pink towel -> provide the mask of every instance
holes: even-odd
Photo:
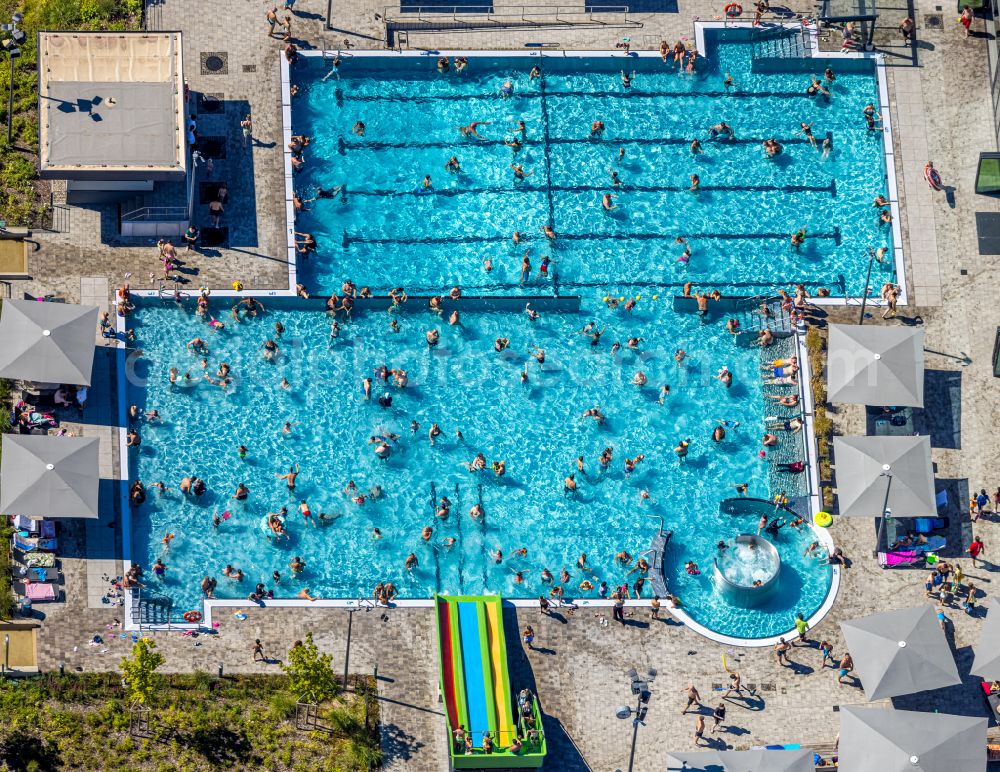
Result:
[[[53,601],[57,598],[52,584],[38,582],[25,585],[25,593],[26,597],[33,601]]]
[[[892,566],[917,562],[923,558],[915,551],[910,550],[908,551],[899,551],[886,553],[882,552],[879,553],[879,559],[880,565],[888,566]]]

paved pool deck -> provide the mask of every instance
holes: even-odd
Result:
[[[877,309],[870,323],[919,324],[925,329],[929,378],[924,428],[931,436],[939,488],[950,490],[953,543],[947,555],[959,554],[973,532],[963,505],[969,489],[995,489],[1000,414],[991,363],[994,335],[1000,322],[1000,270],[995,259],[978,255],[974,213],[1000,211],[1000,203],[972,192],[978,150],[996,150],[989,105],[984,38],[962,39],[952,11],[921,0],[912,12],[884,5],[875,44],[886,53],[911,305],[885,323]],[[614,770],[626,766],[632,726],[613,717],[616,705],[630,702],[625,674],[630,667],[658,669],[647,725],[640,729],[636,770],[662,770],[667,751],[693,749],[693,716],[681,717],[683,687],[693,681],[709,705],[717,704],[712,687],[723,682],[722,654],[756,687],[756,698],[731,701],[724,732],[709,737],[736,749],[764,742],[832,743],[838,730],[837,706],[865,701],[859,688],[837,684],[834,671],[821,669],[815,649],[796,649],[794,669],[779,667],[767,649],[730,650],[669,621],[650,621],[641,609],[622,627],[594,609],[545,618],[532,609],[506,613],[512,679],[534,684],[546,711],[552,770]],[[224,111],[198,119],[202,134],[226,137],[226,159],[215,164],[214,179],[229,182],[232,214],[251,225],[234,226],[230,248],[191,257],[186,267],[191,284],[227,288],[237,278],[250,290],[283,286],[287,273],[281,250],[283,219],[278,69],[281,43],[267,37],[264,3],[219,0],[207,25],[203,6],[190,0],[168,0],[150,12],[151,29],[182,29],[190,89],[222,96]],[[367,672],[378,663],[389,769],[444,770],[446,747],[437,684],[433,613],[423,610],[355,613],[350,669]],[[128,646],[112,625],[121,610],[100,603],[102,573],[115,564],[108,550],[121,541],[117,521],[100,533],[71,523],[64,532],[65,601],[38,607],[45,616],[38,640],[41,668],[115,669]],[[13,296],[55,294],[72,301],[108,292],[128,274],[133,285],[141,288],[160,275],[156,247],[117,247],[101,241],[113,229],[110,210],[73,209],[68,233],[36,235],[42,247],[30,256],[34,280],[12,283]],[[338,658],[344,655],[348,617],[344,610],[250,609],[244,622],[227,615],[214,635],[153,634],[167,657],[166,669],[254,672],[278,667],[251,662],[252,641],[259,637],[273,656],[283,657],[292,641],[312,629],[320,645]],[[439,48],[523,48],[525,43],[556,43],[565,48],[609,49],[627,33],[638,48],[691,35],[693,17],[721,17],[723,2],[680,2],[677,13],[629,14],[644,26],[630,31],[576,27],[555,30],[409,35],[409,45]],[[844,651],[837,621],[923,602],[923,572],[879,570],[871,557],[874,521],[836,521],[831,532],[852,560],[831,615],[813,632]],[[323,27],[328,5],[320,0],[298,0],[292,33],[299,42],[318,48],[382,47],[379,2],[335,0],[332,32]],[[949,636],[964,684],[893,701],[899,707],[983,716],[983,703],[968,670],[981,621],[951,608]],[[864,433],[866,419],[861,408],[843,407],[833,414],[838,434]],[[993,591],[998,565],[976,568],[958,559],[968,577],[987,594]],[[989,518],[975,526],[987,545],[986,556],[998,561],[998,522]],[[916,46],[902,45],[895,27],[903,13],[913,13],[919,34]],[[226,52],[227,74],[203,74],[198,63],[202,52]],[[950,192],[934,194],[923,181],[922,167],[933,160]],[[253,113],[257,144],[243,149],[238,124],[248,107]],[[536,628],[536,651],[522,651],[516,631],[527,622]],[[830,320],[854,321],[858,308],[830,310]],[[106,638],[103,646],[87,645],[95,633]]]

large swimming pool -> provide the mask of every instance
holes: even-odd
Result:
[[[487,592],[531,599],[563,583],[567,597],[598,597],[587,585],[634,583],[637,575],[614,561],[623,549],[634,558],[650,546],[660,515],[674,535],[665,556],[666,580],[695,621],[731,637],[762,638],[787,632],[797,611],[811,616],[829,594],[831,570],[804,555],[812,532],[784,528],[775,542],[783,561],[780,591],[760,609],[734,608],[718,598],[709,578],[717,541],[757,529],[757,517],[720,515],[719,502],[747,482],[749,496],[770,498],[778,460],[796,460],[794,444],[759,457],[765,416],[782,415],[761,387],[759,351],[736,346],[722,322],[673,311],[672,298],[686,280],[727,294],[754,295],[801,283],[839,295],[860,293],[870,248],[893,245],[871,201],[886,191],[881,135],[866,128],[862,108],[878,99],[874,72],[856,65],[836,74],[830,101],[805,95],[812,74],[822,78],[825,62],[809,59],[797,73],[755,74],[746,40],[710,37],[695,74],[680,74],[656,58],[628,58],[629,88],[621,85],[622,58],[471,56],[465,73],[437,73],[436,57],[347,56],[334,71],[328,59],[304,58],[293,69],[292,130],[312,137],[293,187],[304,200],[344,185],[335,195],[308,202],[295,230],[316,236],[318,250],[299,259],[298,278],[314,294],[336,293],[347,278],[378,295],[400,285],[413,295],[443,294],[460,284],[464,295],[580,296],[579,309],[529,316],[468,305],[456,326],[414,301],[398,314],[364,310],[333,336],[323,308],[277,304],[258,317],[234,322],[227,301],[212,298],[211,313],[227,325],[214,331],[187,306],[145,304],[132,320],[144,355],[129,394],[131,403],[161,411],[164,423],[141,426],[142,444],[132,459],[133,476],[170,487],[134,511],[134,557],[147,568],[161,555],[168,572],[149,581],[183,609],[198,607],[202,576],[217,577],[216,597],[244,599],[258,581],[285,598],[306,589],[323,598],[369,597],[376,582],[392,581],[404,598]],[[228,362],[234,383],[226,390],[204,380],[199,357],[185,350],[194,336],[208,342],[207,374]],[[285,506],[289,539],[269,540],[261,521]],[[197,499],[178,494],[178,482],[190,474],[205,479],[209,492]],[[800,132],[800,121],[834,142],[828,159]],[[734,127],[735,142],[712,141],[706,129],[722,120]],[[378,381],[382,366],[407,371],[406,388]],[[785,146],[781,156],[767,160],[759,143],[773,137]],[[170,385],[170,367],[192,374],[193,386]],[[484,139],[463,139],[455,128],[474,121]],[[275,337],[281,355],[265,362],[261,345]],[[723,365],[736,375],[732,389],[713,377]],[[790,235],[803,226],[808,234],[801,251],[790,246]],[[607,307],[607,298],[635,299],[634,310]],[[294,493],[280,476],[296,466],[300,472]],[[588,323],[605,332],[596,346],[582,332]],[[227,564],[244,571],[242,583],[221,575]],[[678,460],[673,447],[690,437],[687,461]],[[526,249],[533,268],[523,285],[519,274]],[[722,443],[710,436],[719,421],[729,422]],[[690,263],[680,262],[680,236],[691,246]],[[567,496],[563,480],[573,472],[579,489]],[[231,498],[241,481],[250,489],[245,502]],[[443,496],[453,502],[446,518],[435,515]],[[299,555],[306,569],[294,577],[288,563]],[[516,182],[510,163],[522,164],[528,179]],[[543,254],[553,261],[547,278],[538,274]],[[440,330],[440,344],[427,346],[425,332]],[[616,210],[601,208],[604,193],[615,195]],[[605,447],[613,450],[607,470],[597,461]],[[432,446],[427,431],[436,422],[443,431]],[[388,444],[388,459],[375,455],[380,437]],[[594,120],[604,121],[603,136],[590,136]],[[684,572],[689,559],[703,568],[698,576]],[[523,144],[517,153],[503,143],[517,136]],[[467,469],[482,452],[486,470]],[[495,339],[509,338],[509,349],[495,352]],[[700,192],[689,191],[691,173],[700,177]],[[365,397],[363,379],[374,379],[371,399]],[[376,399],[388,390],[393,402],[385,408]],[[694,138],[701,138],[704,152],[691,155]],[[643,458],[628,475],[624,459]],[[597,407],[606,421],[582,416]],[[444,169],[454,155],[461,171]],[[297,511],[306,500],[312,521]],[[893,276],[888,262],[876,279]],[[528,77],[537,62],[543,77]]]
[[[330,341],[330,322],[321,311],[277,311],[236,325],[223,305],[212,310],[228,327],[213,333],[188,309],[145,307],[135,319],[138,344],[146,354],[137,374],[149,382],[133,392],[139,408],[159,410],[165,421],[142,427],[143,442],[135,458],[137,475],[147,484],[161,480],[173,490],[151,495],[133,518],[138,561],[147,568],[160,555],[169,568],[160,589],[186,607],[197,607],[203,575],[218,578],[217,597],[246,597],[257,581],[293,598],[303,587],[322,597],[368,597],[377,581],[392,581],[406,598],[425,598],[436,592],[534,597],[562,583],[569,597],[596,597],[601,580],[613,587],[638,577],[614,561],[622,549],[636,558],[649,547],[660,514],[674,534],[665,562],[668,581],[697,621],[734,636],[759,637],[787,630],[794,612],[818,609],[829,587],[829,570],[801,556],[812,536],[784,529],[778,542],[786,566],[781,597],[761,611],[736,610],[716,600],[709,575],[717,541],[757,527],[756,519],[719,514],[719,502],[745,481],[750,496],[768,497],[767,462],[757,456],[765,411],[756,353],[736,348],[722,326],[703,326],[696,315],[676,315],[668,329],[652,301],[629,314],[604,308],[578,313],[546,313],[536,321],[509,313],[466,313],[454,327],[430,312],[361,314]],[[209,346],[207,374],[214,379],[222,361],[230,366],[233,385],[225,390],[204,380],[199,356],[186,351],[186,342],[200,336]],[[289,539],[267,539],[261,520],[285,506]],[[177,484],[185,476],[200,476],[209,488],[200,499],[180,495]],[[407,371],[407,387],[382,384],[375,370],[383,366]],[[265,363],[261,346],[282,322],[278,359]],[[579,332],[590,321],[606,332],[597,346]],[[195,386],[170,385],[170,367],[191,375]],[[387,438],[391,453],[385,461],[376,456],[371,437]],[[293,493],[279,477],[295,465],[301,472]],[[672,448],[686,437],[692,441],[686,462],[679,461]],[[729,389],[713,376],[725,364],[736,376]],[[711,436],[718,420],[734,423],[719,444]],[[221,576],[226,563],[245,572],[242,583]],[[294,579],[287,565],[297,554],[308,564]],[[704,568],[703,575],[688,576],[682,565],[692,559]],[[481,452],[488,468],[476,473],[466,467]],[[442,496],[453,502],[446,519],[435,515]],[[577,494],[565,496],[564,479],[576,474]],[[612,462],[603,472],[598,459],[605,448],[612,448]],[[440,329],[441,343],[428,347],[424,332]],[[496,337],[510,338],[510,348],[498,354],[493,348]],[[231,499],[240,482],[251,491],[245,501]],[[582,414],[595,406],[607,417],[603,423]],[[443,431],[432,446],[427,432],[435,422]],[[645,456],[628,476],[624,459]],[[297,512],[303,499],[313,514],[311,523]],[[365,377],[375,380],[371,400],[363,394]],[[166,555],[160,542],[167,532],[176,534]],[[631,382],[640,370],[649,380],[642,389]],[[404,563],[412,551],[419,563],[410,573]],[[490,467],[504,460],[507,473],[498,477]],[[485,516],[474,520],[469,510],[481,503]],[[630,336],[643,339],[636,351],[625,345]],[[545,351],[544,364],[531,356],[536,346]],[[387,391],[393,398],[388,408],[376,400]],[[662,384],[670,384],[670,394],[659,404]],[[575,567],[584,552],[590,572]],[[682,364],[674,361],[677,347],[687,352]],[[584,579],[595,584],[593,592],[578,589]],[[613,342],[621,340],[624,350],[612,355]],[[421,535],[426,525],[434,530],[428,542]],[[564,566],[572,577],[559,582]]]

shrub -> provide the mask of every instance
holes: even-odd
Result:
[[[287,720],[293,717],[295,713],[296,701],[292,695],[284,692],[278,692],[271,695],[268,701],[270,712],[274,720],[278,721]]]

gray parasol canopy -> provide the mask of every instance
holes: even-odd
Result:
[[[861,404],[923,407],[924,363],[923,348],[924,332],[919,329],[870,325],[842,325],[830,324],[827,358],[828,399],[832,402],[840,402]]]
[[[936,512],[930,438],[925,436],[867,437],[834,437],[834,447],[839,515],[853,517],[881,517],[886,509],[891,510],[893,517],[909,517],[934,516]]]
[[[843,772],[982,772],[987,770],[986,743],[987,719],[951,715],[844,705],[840,709],[841,725],[839,748],[839,768]]]
[[[981,627],[979,641],[974,650],[974,660],[970,672],[987,680],[1000,680],[1000,604],[995,596],[991,596],[985,605],[988,609],[985,621]]]
[[[19,300],[4,300],[0,317],[0,377],[5,378],[57,384],[90,385],[94,358],[98,307],[94,306]]]
[[[100,441],[96,438],[41,436],[5,434],[2,439],[2,457],[0,461],[0,512],[6,515],[22,515],[33,518],[77,517],[98,518],[99,478],[98,452]]]
[[[669,753],[667,759],[667,772],[738,772],[814,772],[813,760],[814,752],[807,749],[783,750],[767,750],[762,749],[742,751],[712,751]]]
[[[861,618],[841,622],[842,631],[869,701],[960,684],[961,680],[950,647],[930,605],[884,612]]]

